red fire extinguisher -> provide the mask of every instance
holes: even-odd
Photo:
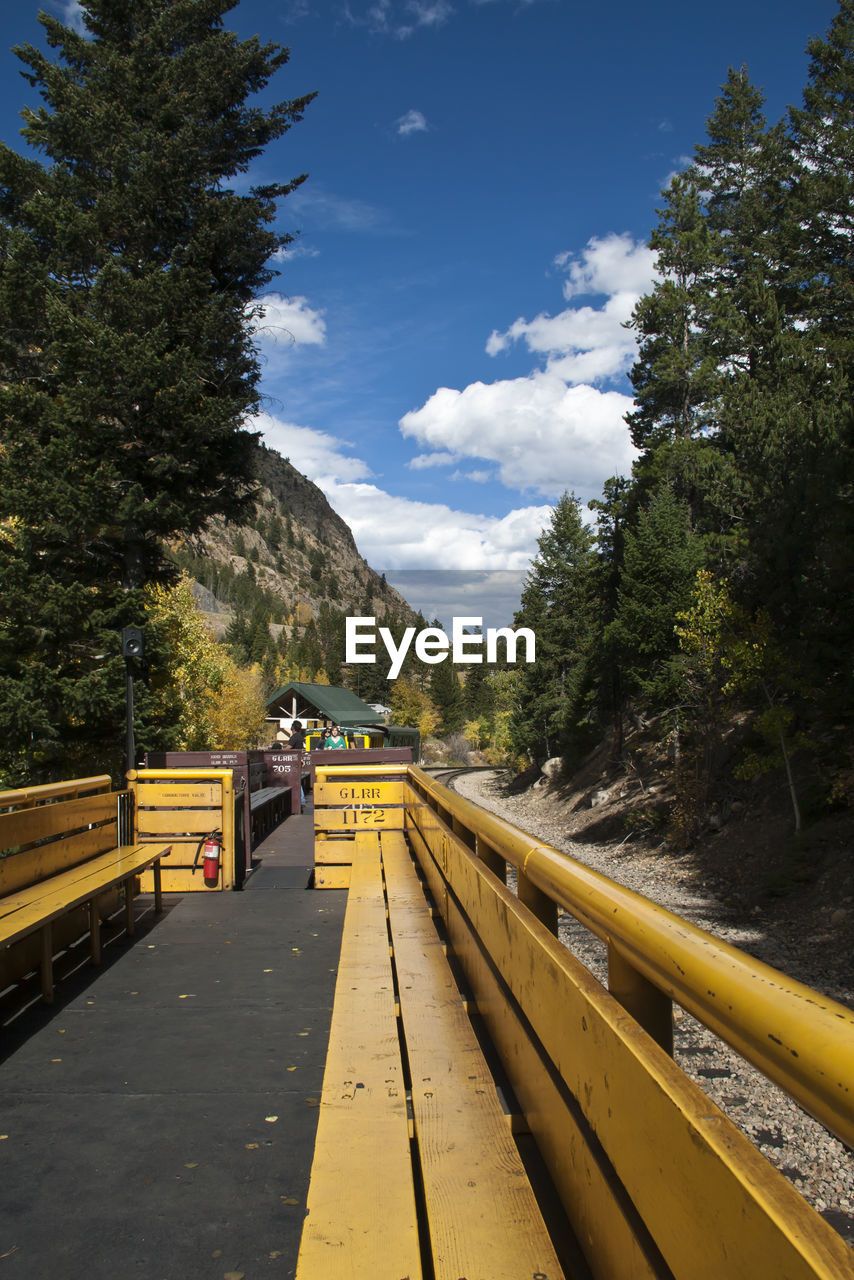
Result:
[[[212,888],[217,887],[219,880],[219,863],[222,840],[222,832],[216,829],[200,840],[193,863],[192,874],[196,870],[200,853],[203,853],[203,873],[205,885]]]

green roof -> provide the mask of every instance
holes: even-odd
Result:
[[[292,715],[293,694],[297,700],[297,718],[311,714],[330,720],[334,723],[352,725],[367,725],[383,722],[383,715],[377,712],[350,690],[343,687],[302,682],[291,682],[272,695],[266,702],[267,709],[274,714],[276,709],[281,705],[281,714],[288,717]],[[304,709],[305,703],[312,711]]]

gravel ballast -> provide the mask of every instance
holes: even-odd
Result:
[[[854,1153],[829,1133],[791,1099],[685,1011],[675,1007],[675,1060],[843,1237],[854,1247]],[[567,839],[557,812],[551,816],[541,796],[506,794],[496,773],[474,772],[455,776],[452,787],[459,793],[589,867],[751,954],[761,954],[760,934],[748,924],[731,918],[733,913],[704,888],[690,868],[683,868],[678,861],[633,848],[587,844]],[[806,939],[801,945],[796,932],[775,941],[775,954],[760,957],[789,975],[853,1006],[852,991],[840,987],[836,972],[824,984]],[[562,910],[558,936],[601,982],[607,985],[607,964],[603,943]]]

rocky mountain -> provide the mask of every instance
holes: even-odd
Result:
[[[276,452],[259,443],[256,470],[260,486],[253,517],[246,524],[234,525],[214,517],[201,535],[172,547],[174,558],[196,583],[195,593],[216,634],[221,636],[237,613],[247,616],[260,610],[268,615],[272,637],[278,639],[283,630],[293,639],[324,613],[362,614],[414,623],[418,618],[403,597],[365,562],[348,527],[332,508],[321,490]]]

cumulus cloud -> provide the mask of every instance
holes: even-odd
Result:
[[[256,300],[251,306],[253,329],[260,339],[278,345],[324,345],[326,340],[326,329],[323,313],[310,307],[306,298],[301,296],[289,297],[271,293]]]
[[[625,326],[639,297],[652,286],[655,254],[626,234],[592,238],[581,253],[562,253],[554,263],[564,275],[562,294],[571,305],[554,315],[544,312],[531,319],[520,317],[505,331],[494,330],[486,344],[487,353],[496,357],[520,341],[543,363],[525,377],[489,383],[475,382],[461,390],[440,387],[420,409],[409,412],[400,421],[400,431],[431,451],[419,455],[415,464],[420,468],[474,458],[496,463],[504,486],[556,496],[569,487],[583,496],[596,495],[609,475],[628,472],[635,455],[624,419],[633,404],[623,381],[636,353],[635,336]],[[584,297],[603,300],[579,305],[575,300]]]
[[[508,488],[537,491],[555,497],[567,487],[585,494],[598,493],[609,475],[629,469],[634,455],[623,417],[631,407],[631,398],[616,391],[602,392],[588,385],[568,386],[560,375],[540,370],[527,377],[488,384],[477,381],[461,391],[439,388],[421,409],[406,414],[399,423],[402,434],[438,451],[496,462],[502,483]]]
[[[522,507],[500,517],[456,510],[444,503],[428,503],[390,494],[371,482],[371,470],[363,460],[348,453],[351,444],[327,433],[284,421],[264,412],[248,423],[251,428],[260,432],[266,444],[289,459],[296,468],[320,486],[334,508],[350,527],[361,552],[372,565],[385,569],[523,570],[537,550],[536,542],[552,511],[548,505]]]
[[[563,253],[554,262],[567,276],[562,288],[567,302],[582,295],[606,296],[602,306],[572,306],[555,315],[542,312],[531,321],[520,317],[504,332],[493,331],[486,345],[487,354],[498,355],[517,341],[524,341],[530,351],[547,356],[549,369],[570,384],[598,383],[616,378],[627,370],[635,355],[635,337],[625,326],[639,297],[650,288],[654,275],[655,254],[643,244],[634,242],[629,235],[615,235],[591,239],[582,254]]]
[[[350,482],[368,479],[372,473],[364,460],[347,454],[350,444],[325,432],[287,422],[266,413],[259,413],[249,423],[250,428],[260,432],[266,444],[291,461],[298,471],[307,476],[323,488],[331,488],[340,482]]]
[[[581,255],[565,252],[557,256],[554,264],[567,272],[568,278],[562,287],[566,300],[582,294],[633,294],[638,296],[650,288],[655,268],[655,253],[642,242],[636,242],[627,234],[613,234],[603,238],[592,237]]]
[[[545,505],[520,508],[500,517],[460,511],[444,504],[421,502],[393,495],[370,483],[350,483],[324,486],[330,501],[352,530],[360,550],[370,563],[387,568],[447,568],[456,570],[525,569],[536,550],[536,540],[551,516],[551,507]]]
[[[429,128],[427,121],[424,115],[420,110],[412,109],[396,120],[396,127],[398,135],[405,136],[420,132],[427,132]]]

